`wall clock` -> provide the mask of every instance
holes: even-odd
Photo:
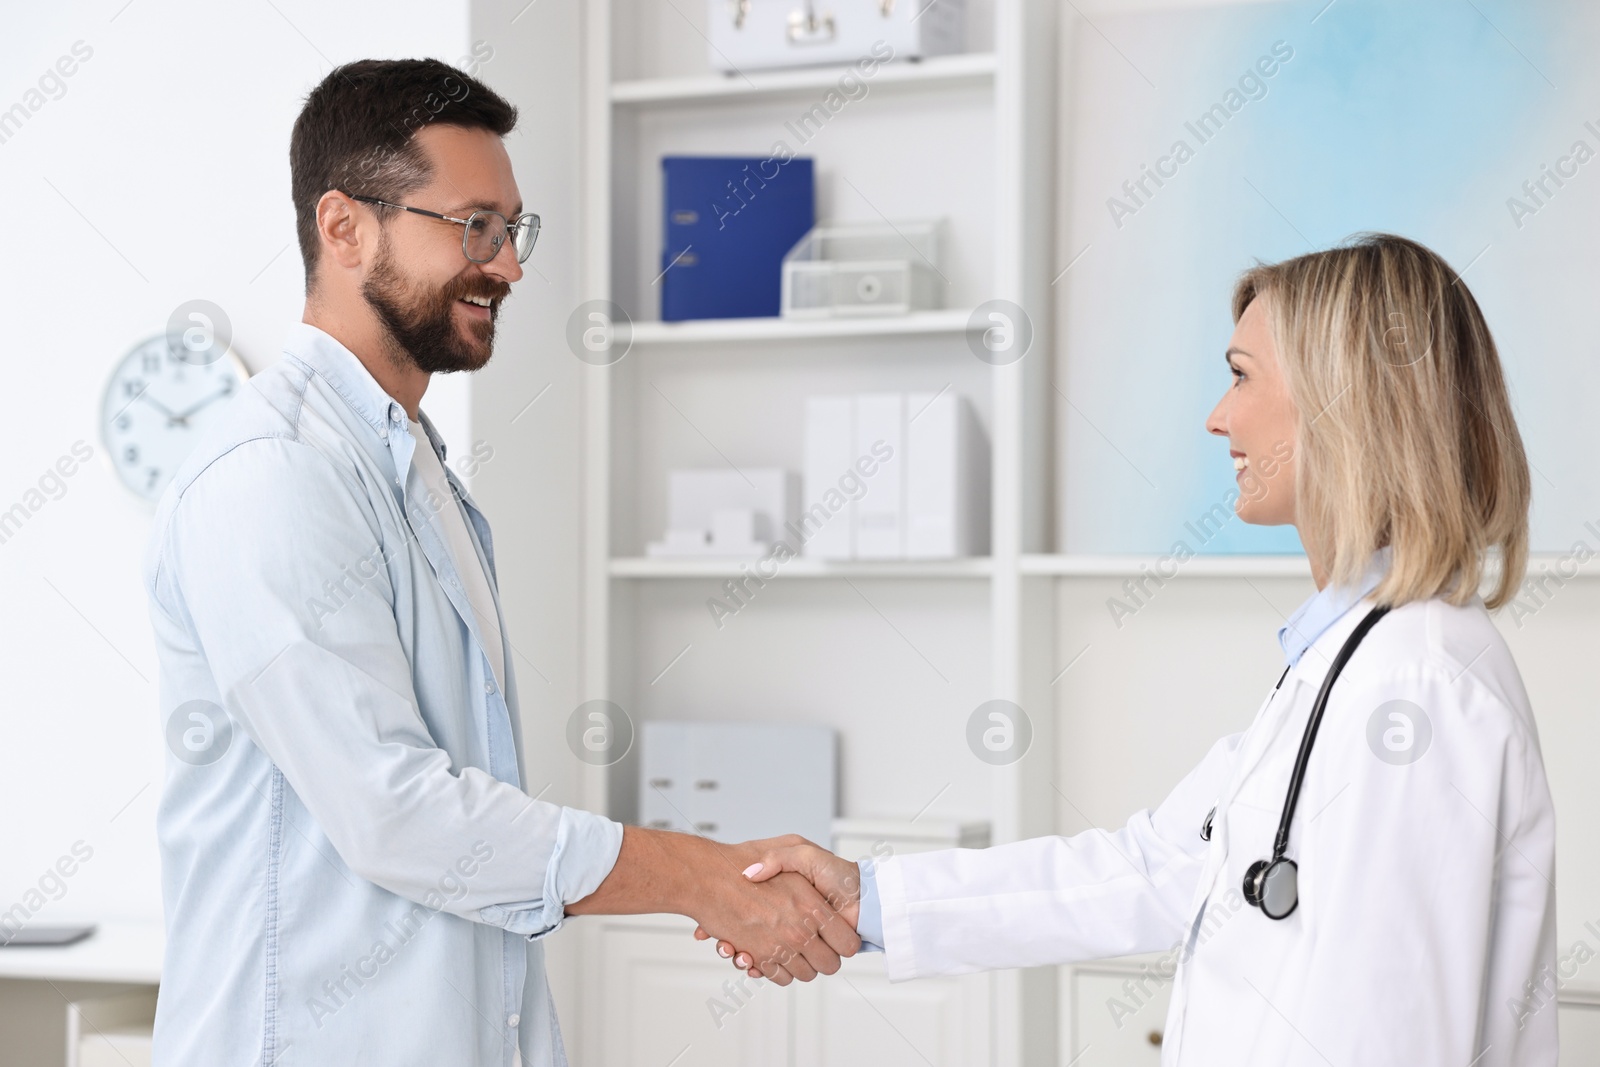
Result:
[[[236,393],[250,373],[235,352],[206,328],[195,326],[186,331],[161,334],[134,346],[115,366],[104,390],[101,413],[101,438],[106,454],[123,485],[145,501],[156,501],[205,428],[224,412],[227,400]]]

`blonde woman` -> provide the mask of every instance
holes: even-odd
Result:
[[[1247,271],[1233,293],[1235,332],[1225,355],[1234,380],[1206,423],[1228,445],[1242,488],[1234,507],[1246,523],[1296,525],[1318,589],[1278,631],[1287,665],[1246,732],[1223,738],[1155,810],[1136,813],[1122,829],[893,858],[859,867],[797,838],[772,843],[753,879],[798,870],[839,900],[867,943],[884,948],[893,980],[1160,951],[1173,981],[1161,1063],[1231,1067],[1556,1064],[1554,818],[1533,716],[1514,661],[1487,613],[1511,600],[1525,570],[1530,478],[1494,343],[1466,284],[1430,249],[1390,235],[1365,235],[1342,247]],[[760,964],[726,942],[718,943],[737,964]]]

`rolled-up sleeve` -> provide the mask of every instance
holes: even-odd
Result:
[[[565,918],[565,905],[592,894],[612,869],[620,849],[622,830],[619,823],[596,814],[572,808],[561,808],[554,849],[546,866],[542,897],[522,905],[492,905],[484,909],[483,920],[534,939],[541,938],[559,929]]]
[[[413,669],[396,624],[396,596],[386,566],[385,534],[360,479],[307,445],[281,437],[247,441],[224,454],[188,486],[165,531],[155,579],[157,600],[189,616],[229,718],[269,757],[349,870],[387,890],[434,908],[536,938],[560,927],[566,905],[594,891],[613,866],[621,845],[621,825],[598,815],[534,799],[476,766],[458,766],[430,733],[413,686]]]

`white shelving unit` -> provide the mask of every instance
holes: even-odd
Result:
[[[1153,571],[1164,578],[1180,575],[1199,577],[1310,577],[1309,561],[1302,555],[1198,555],[1178,564],[1168,558],[1112,555],[1091,555],[1029,554],[1019,560],[1020,572],[1029,576],[1069,578],[1138,576],[1145,571]]]
[[[614,300],[631,316],[632,348],[616,365],[584,369],[582,698],[614,700],[633,718],[815,718],[841,732],[841,815],[910,818],[922,812],[988,820],[996,843],[1052,831],[1048,640],[1024,615],[1048,611],[1047,582],[1028,581],[1024,553],[1046,553],[1049,452],[1047,420],[1056,8],[1043,0],[967,0],[969,54],[882,65],[867,81],[869,88],[794,152],[816,159],[819,222],[945,217],[948,236],[944,309],[891,319],[659,321],[659,154],[762,154],[791,133],[784,123],[837,85],[843,67],[722,76],[706,62],[705,3],[588,0],[584,9],[583,287],[585,298]],[[795,558],[724,633],[712,627],[702,604],[742,570],[738,561],[646,559],[643,545],[661,533],[667,468],[726,464],[799,468],[804,396],[881,389],[935,392],[950,386],[969,397],[991,440],[992,554],[984,559],[831,563]],[[960,1036],[961,1064],[1055,1063],[1057,1040],[1055,974],[1049,970],[982,977],[982,1012],[958,1010],[946,986],[894,992],[863,970],[856,979],[917,1017],[982,1019],[978,1060]],[[617,1059],[617,1027],[647,1025],[611,1016],[620,1000],[607,983],[652,981],[650,968],[603,939],[647,936],[645,924],[615,923],[588,929],[575,1030],[583,1063]],[[1036,709],[1031,754],[1011,767],[989,767],[965,751],[964,720],[981,702],[998,697]],[[1033,316],[1034,348],[1018,363],[995,367],[976,359],[965,342],[972,309],[991,298],[1013,301]],[[584,806],[633,819],[635,763],[586,771]],[[817,1011],[833,1019],[864,1008],[820,1009],[824,994],[794,990],[789,1026]],[[913,739],[888,766],[889,736]]]

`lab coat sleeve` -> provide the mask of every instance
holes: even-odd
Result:
[[[251,440],[226,453],[189,485],[164,534],[158,568],[150,575],[157,609],[188,614],[230,719],[271,759],[350,871],[402,897],[528,936],[543,936],[562,924],[564,905],[591,893],[610,871],[620,850],[621,827],[599,815],[540,801],[475,766],[456,767],[433,739],[417,705],[409,661],[396,627],[394,596],[383,566],[335,611],[326,609],[326,583],[376,555],[383,535],[360,487],[310,446],[279,438]],[[441,895],[440,880],[461,890]]]
[[[881,859],[877,872],[888,975],[893,980],[967,973],[987,969],[1066,963],[1171,948],[1182,939],[1207,844],[1198,833],[1233,764],[1242,733],[1221,739],[1155,810],[1139,811],[1119,830],[1090,829],[1071,837],[1043,837],[980,850],[954,849]]]
[[[1312,761],[1291,854],[1304,855],[1299,914],[1289,916],[1312,941],[1312,969],[1278,978],[1288,1003],[1325,1007],[1293,1022],[1309,1044],[1332,1062],[1373,1065],[1458,1064],[1556,1064],[1555,962],[1554,815],[1531,713],[1511,706],[1469,668],[1422,663],[1407,665],[1340,694],[1347,708],[1337,715],[1332,702],[1317,743],[1325,758]]]

